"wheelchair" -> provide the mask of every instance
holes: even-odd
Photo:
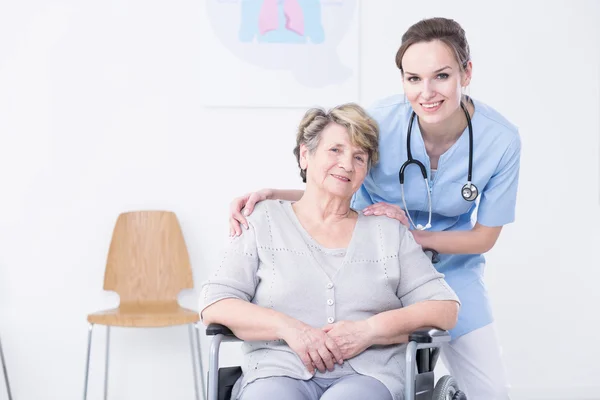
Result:
[[[434,370],[439,354],[441,344],[450,341],[449,332],[436,329],[421,329],[410,334],[406,352],[406,370],[404,400],[466,400],[466,396],[459,388],[453,377],[448,375],[444,376],[434,385]],[[219,351],[221,342],[240,341],[227,326],[216,324],[210,324],[206,330],[206,336],[213,336],[209,354],[209,365],[207,389],[208,395],[207,400],[230,400],[233,387],[238,378],[242,375],[242,370],[239,366],[219,368]]]

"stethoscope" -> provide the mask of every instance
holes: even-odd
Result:
[[[405,212],[412,226],[419,230],[423,230],[431,228],[432,210],[431,192],[425,166],[420,161],[413,159],[411,151],[411,134],[413,122],[415,118],[416,112],[412,111],[407,133],[407,161],[403,163],[399,171],[399,178],[403,203]],[[416,164],[420,169],[427,188],[428,200],[428,209],[429,215],[427,224],[424,226],[420,224],[415,225],[411,217],[408,209],[406,203],[404,191],[404,170],[411,164]],[[469,134],[469,152],[468,179],[467,183],[462,187],[461,192],[463,199],[467,201],[474,201],[478,195],[478,188],[472,182],[473,141],[473,133],[471,119],[465,104],[461,100],[461,106],[467,119]]]

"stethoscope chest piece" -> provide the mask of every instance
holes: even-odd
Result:
[[[461,191],[463,199],[467,201],[474,201],[478,196],[478,188],[473,184],[469,182],[463,186]]]

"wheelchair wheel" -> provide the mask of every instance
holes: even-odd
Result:
[[[466,396],[463,392],[459,390],[458,385],[455,380],[452,376],[447,375],[440,378],[435,387],[433,393],[432,400],[466,400]]]

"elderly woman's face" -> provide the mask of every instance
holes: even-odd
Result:
[[[352,144],[346,128],[332,122],[325,128],[321,134],[319,145],[312,155],[304,149],[307,178],[307,184],[316,185],[335,196],[350,197],[360,188],[366,175],[368,166],[368,155],[365,150]]]

